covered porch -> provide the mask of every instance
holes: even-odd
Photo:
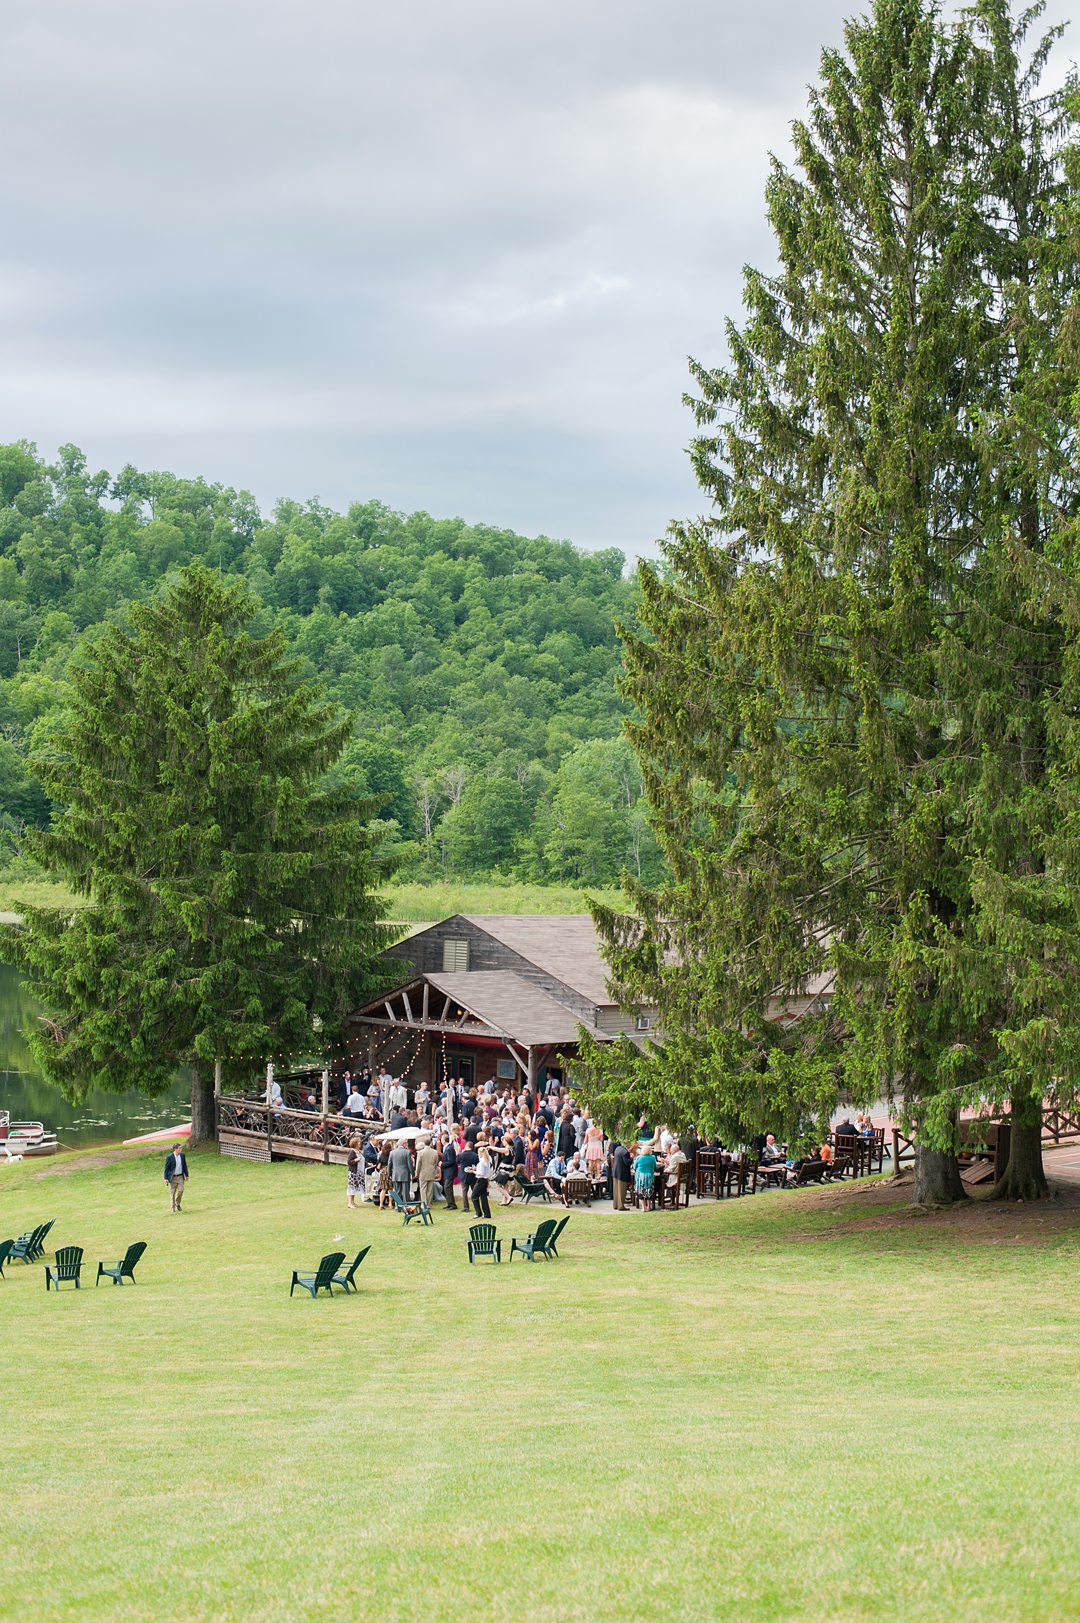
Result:
[[[583,1025],[575,1013],[517,973],[495,970],[422,974],[356,1011],[347,1022],[347,1041],[355,1063],[368,1065],[373,1074],[383,1068],[403,1080],[411,1094],[424,1083],[434,1095],[450,1080],[482,1089],[488,1083],[536,1096],[551,1076],[564,1077],[566,1060],[575,1053]],[[599,1039],[603,1035],[593,1028],[584,1028]]]

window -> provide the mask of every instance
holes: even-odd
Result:
[[[499,1058],[497,1061],[497,1077],[501,1080],[514,1080],[517,1073],[517,1066],[512,1058]]]
[[[467,972],[469,967],[469,940],[458,938],[447,938],[443,943],[443,973]]]
[[[637,1014],[635,1024],[637,1031],[648,1031],[651,1027],[652,1023],[651,1016],[644,1014]]]

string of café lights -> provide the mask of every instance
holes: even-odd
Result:
[[[381,1053],[379,1062],[386,1067],[395,1056],[400,1047],[415,1031],[415,1043],[412,1051],[398,1075],[409,1076],[419,1057],[426,1029],[404,1026],[391,1037],[390,1046]],[[311,1058],[312,1049],[292,1049],[284,1051],[256,1056],[249,1054],[227,1054],[220,1056],[224,1062],[257,1065],[272,1064],[276,1067]],[[354,1048],[354,1041],[348,1038],[329,1038],[319,1044],[320,1051],[325,1055],[328,1051],[334,1058],[343,1057],[356,1063],[357,1059]],[[446,1047],[448,1033],[444,1026],[441,1032],[442,1071],[445,1077],[447,1056]],[[468,1016],[469,1011],[463,1008],[454,1024],[460,1028]],[[312,1069],[328,1068],[313,1065]]]

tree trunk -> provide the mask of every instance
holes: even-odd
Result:
[[[916,1204],[934,1207],[948,1205],[968,1197],[961,1178],[957,1157],[952,1153],[933,1150],[921,1144],[915,1144],[915,1181],[914,1198]]]
[[[1004,1174],[994,1187],[991,1198],[1030,1201],[1045,1198],[1050,1194],[1042,1163],[1042,1122],[1040,1113],[1039,1119],[1031,1123],[1021,1123],[1014,1114],[1011,1124],[1009,1155]]]
[[[193,1145],[208,1142],[213,1142],[216,1136],[216,1113],[212,1074],[206,1072],[194,1063],[191,1068],[191,1100],[192,1122],[189,1142]]]

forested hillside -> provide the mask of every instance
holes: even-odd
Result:
[[[382,815],[407,877],[510,875],[591,885],[614,880],[624,865],[648,875],[659,859],[645,816],[636,761],[621,737],[614,620],[633,614],[635,586],[625,579],[619,551],[583,552],[568,544],[421,514],[401,515],[372,500],[339,514],[317,503],[281,502],[267,519],[247,493],[163,473],[91,473],[77,448],[64,447],[49,465],[26,443],[0,447],[0,784],[5,862],[17,865],[19,826],[48,819],[49,807],[29,762],[47,745],[51,720],[65,700],[65,671],[80,638],[154,590],[170,569],[197,558],[245,580],[335,697],[354,717],[355,737],[339,767],[361,789],[387,797]]]

